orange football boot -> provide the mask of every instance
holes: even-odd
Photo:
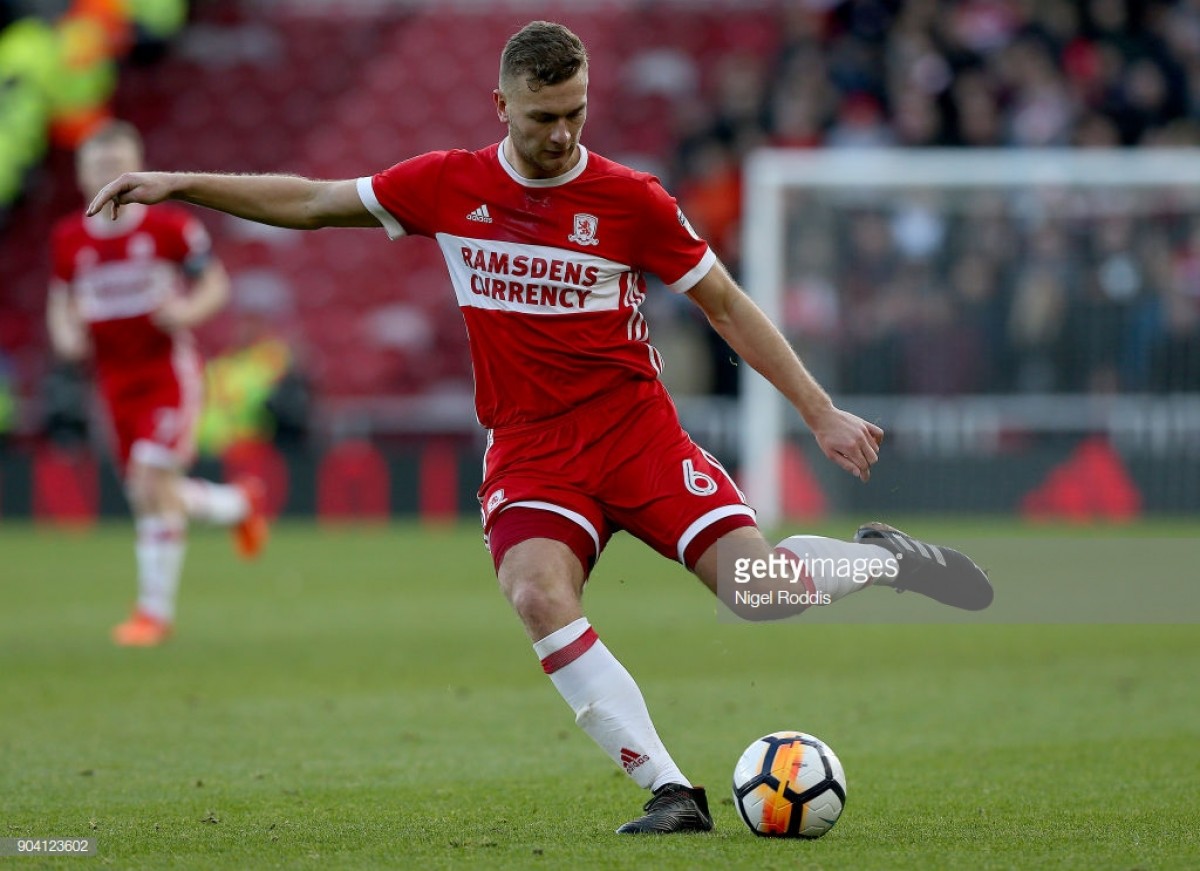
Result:
[[[255,559],[261,554],[267,542],[269,531],[266,513],[266,486],[260,478],[253,476],[243,476],[233,482],[244,494],[249,507],[247,515],[233,528],[235,549],[239,556],[247,560]]]
[[[161,620],[136,609],[129,619],[113,628],[112,637],[115,644],[124,647],[153,647],[161,645],[172,636],[172,624]]]

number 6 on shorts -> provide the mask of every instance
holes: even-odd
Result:
[[[682,466],[685,485],[688,491],[698,496],[708,496],[714,494],[718,489],[717,482],[709,475],[695,469],[692,458],[682,460]]]

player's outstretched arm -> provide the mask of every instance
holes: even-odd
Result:
[[[378,227],[378,222],[359,199],[355,180],[323,181],[288,175],[238,175],[160,172],[125,173],[101,189],[87,209],[87,216],[96,215],[108,206],[114,220],[122,206],[131,203],[153,204],[172,199],[191,203],[264,224],[295,229],[314,229],[331,226],[350,227]]]
[[[825,456],[848,472],[866,482],[870,476],[870,468],[878,459],[878,451],[884,431],[876,425],[836,407],[829,396],[808,371],[784,337],[752,300],[739,288],[719,262],[687,294],[703,310],[711,325],[726,341],[732,349],[782,393],[798,411],[813,433]]]

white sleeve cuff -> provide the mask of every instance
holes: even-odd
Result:
[[[667,286],[672,293],[684,293],[692,289],[713,267],[717,261],[716,255],[709,247],[699,262],[683,276],[675,282]]]
[[[357,179],[356,185],[358,193],[363,204],[379,222],[388,233],[389,239],[393,240],[402,236],[406,235],[406,231],[396,218],[380,203],[374,191],[371,176],[365,176]]]

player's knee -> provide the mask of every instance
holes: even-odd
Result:
[[[582,581],[582,577],[575,577],[569,567],[552,562],[523,562],[503,566],[499,576],[500,585],[514,610],[527,626],[553,623],[564,614],[578,610]]]
[[[514,546],[504,554],[497,572],[498,581],[507,599],[530,633],[538,638],[547,627],[556,628],[578,614],[584,578],[583,568],[575,554],[560,542],[541,539],[524,541]]]
[[[125,483],[125,494],[131,508],[135,514],[145,514],[152,512],[153,504],[149,484],[145,477],[132,471],[127,477]]]
[[[527,622],[539,622],[554,615],[564,607],[574,604],[576,597],[567,580],[561,578],[557,579],[546,573],[532,573],[510,578],[502,586],[513,608],[521,618]]]
[[[133,511],[138,514],[157,514],[172,508],[175,497],[175,478],[169,471],[136,464],[131,467],[126,480],[126,494]]]
[[[722,553],[761,560],[765,560],[773,549],[756,526],[740,526],[727,531],[702,550],[691,569],[696,576],[714,593],[718,592],[722,562]]]

